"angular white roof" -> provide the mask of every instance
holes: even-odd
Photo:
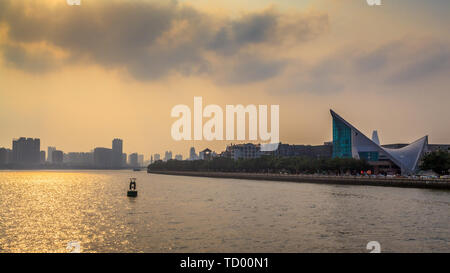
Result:
[[[355,136],[352,133],[352,139],[357,135],[358,140],[356,146],[362,146],[362,149],[369,147],[372,147],[376,149],[386,155],[389,159],[400,167],[403,173],[407,174],[411,174],[415,172],[420,158],[428,144],[428,136],[425,136],[402,148],[396,149],[384,148],[378,143],[370,139],[349,123],[332,110],[330,108],[330,112],[333,118],[337,119],[349,127],[355,132]]]

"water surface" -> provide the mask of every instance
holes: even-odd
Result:
[[[337,185],[321,185],[302,183],[188,177],[151,174],[127,171],[0,171],[0,252],[66,252],[68,241],[80,242],[82,252],[367,252],[366,246],[369,241],[379,241],[382,252],[450,252],[450,246],[450,192],[439,190]],[[128,177],[137,177],[138,198],[126,198]]]

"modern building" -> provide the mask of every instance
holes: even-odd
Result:
[[[155,155],[154,153],[154,161],[158,161],[162,159],[161,158],[160,154],[156,153]]]
[[[183,156],[181,154],[177,154],[176,156],[175,154],[175,160],[179,160],[179,161],[183,160]]]
[[[0,148],[0,165],[4,165],[8,164],[12,162],[12,150],[10,149],[4,148]]]
[[[64,151],[56,150],[52,152],[52,163],[55,164],[62,164],[63,162],[64,155],[63,152]]]
[[[44,151],[40,151],[40,162],[41,164],[45,163],[46,159],[46,152]]]
[[[333,121],[333,157],[348,158],[364,159],[374,166],[375,172],[379,171],[386,172],[400,172],[405,175],[414,174],[417,170],[418,164],[428,145],[428,136],[425,136],[408,145],[404,146],[403,145],[395,147],[390,146],[386,147],[379,144],[378,134],[373,134],[374,139],[370,139],[332,110],[330,110]]]
[[[56,149],[56,147],[53,147],[49,146],[47,152],[47,160],[48,162],[52,162],[52,157],[53,151],[57,150]]]
[[[18,164],[40,164],[40,139],[36,138],[28,138],[22,137],[18,139],[14,139],[12,144],[13,150],[12,148],[13,155],[12,162]]]
[[[144,155],[142,154],[138,154],[138,166],[140,167],[144,166]]]
[[[124,165],[122,165],[123,161],[122,159],[123,149],[123,140],[121,139],[115,138],[117,139],[113,139],[112,144],[112,167],[115,168],[120,168]]]
[[[94,165],[93,153],[77,152],[71,152],[64,155],[64,163],[68,165],[68,166],[77,167],[93,167]]]
[[[133,153],[129,155],[129,159],[128,162],[131,167],[137,167],[139,166],[138,159],[138,155],[137,153]]]
[[[97,168],[112,168],[112,149],[100,147],[94,149],[93,158],[94,162],[94,166]]]

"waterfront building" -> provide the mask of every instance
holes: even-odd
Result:
[[[40,162],[41,164],[45,163],[46,159],[46,152],[44,151],[40,151]]]
[[[77,167],[91,167],[94,165],[93,154],[94,153],[78,152],[71,152],[64,155],[64,163],[68,165],[68,166]]]
[[[272,155],[282,157],[298,157],[321,158],[331,158],[332,154],[332,147],[333,147],[331,142],[326,142],[322,145],[293,145],[280,143],[275,151],[267,152],[263,152],[263,154],[268,155]]]
[[[18,139],[14,139],[12,144],[13,150],[12,148],[13,156],[13,163],[24,164],[39,164],[40,160],[40,139],[36,138],[28,138],[22,137]]]
[[[112,167],[115,168],[121,168],[123,165],[123,161],[122,157],[123,151],[123,140],[121,139],[115,138],[117,139],[113,139],[112,144]]]
[[[144,166],[144,155],[142,154],[138,154],[138,166],[140,167]]]
[[[63,162],[64,155],[62,151],[58,150],[56,150],[52,152],[52,163],[55,164],[62,164]]]
[[[220,155],[236,160],[239,159],[248,159],[257,158],[261,156],[262,154],[260,150],[260,144],[247,143],[245,144],[232,144],[226,147],[226,151]]]
[[[112,149],[100,147],[98,147],[94,149],[93,157],[94,161],[94,166],[97,168],[112,168]]]
[[[52,157],[53,151],[57,150],[56,149],[56,147],[49,146],[47,152],[47,160],[48,162],[52,162]]]
[[[400,172],[406,175],[415,173],[421,157],[424,153],[428,145],[428,136],[425,136],[406,146],[400,145],[394,147],[394,145],[384,146],[377,144],[378,133],[375,140],[370,139],[352,125],[345,120],[332,110],[330,110],[333,121],[332,125],[333,133],[333,157],[347,158],[364,159],[374,166],[376,172],[380,171],[391,172]]]
[[[129,159],[128,162],[131,167],[137,167],[139,166],[138,159],[138,155],[137,153],[133,153],[129,155]]]
[[[0,165],[5,165],[11,163],[12,159],[12,150],[10,149],[4,148],[0,148]]]

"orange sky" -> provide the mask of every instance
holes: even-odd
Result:
[[[204,105],[249,104],[280,104],[280,141],[295,144],[320,144],[331,139],[331,120],[329,109],[333,109],[369,136],[377,128],[382,143],[409,142],[428,134],[431,143],[450,143],[449,108],[450,94],[450,42],[449,17],[450,5],[449,1],[384,0],[382,7],[369,7],[364,0],[272,1],[200,1],[83,1],[81,6],[67,6],[64,1],[19,1],[0,0],[0,147],[11,147],[11,139],[23,136],[41,138],[41,150],[53,145],[66,152],[89,151],[95,147],[110,147],[113,137],[123,138],[125,152],[143,152],[146,157],[169,150],[186,156],[190,146],[195,145],[198,150],[208,147],[221,152],[230,141],[173,141],[170,134],[171,125],[176,119],[170,117],[171,108],[179,103],[193,107],[193,96],[202,96]]]

